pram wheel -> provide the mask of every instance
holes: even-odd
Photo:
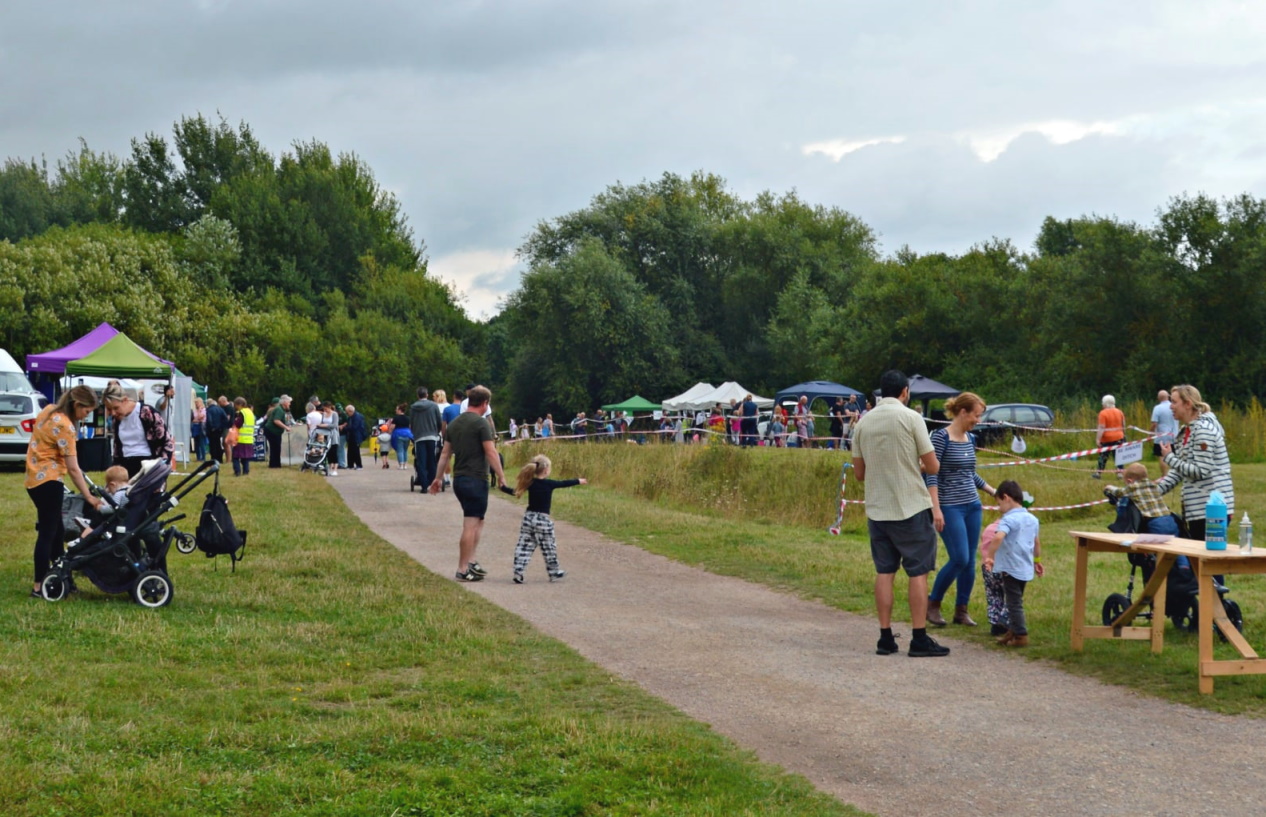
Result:
[[[1239,633],[1243,631],[1243,619],[1242,612],[1238,604],[1234,601],[1227,600],[1223,599],[1223,604],[1226,616]],[[1215,626],[1215,631],[1221,640],[1225,642],[1227,639],[1220,629]]]
[[[1104,626],[1111,626],[1116,619],[1120,617],[1131,604],[1130,598],[1117,592],[1108,596],[1104,603],[1102,610],[1102,618]]]
[[[1196,632],[1198,628],[1199,614],[1199,606],[1197,597],[1192,597],[1182,602],[1182,609],[1171,618],[1176,628],[1189,632]],[[1237,631],[1243,632],[1243,615],[1238,603],[1232,600],[1222,599],[1225,615]],[[1215,624],[1214,629],[1220,640],[1226,642],[1226,637]]]
[[[410,492],[413,493],[415,488],[416,480],[416,475],[411,475],[409,482],[410,488]]]
[[[132,597],[138,604],[150,608],[156,608],[164,606],[170,603],[172,596],[172,586],[170,580],[164,572],[156,570],[142,572],[132,587]]]
[[[64,599],[67,594],[68,584],[58,573],[50,572],[45,577],[41,585],[41,594],[45,600],[52,602],[56,602]]]
[[[180,553],[188,555],[196,551],[196,545],[194,537],[183,533],[176,533],[176,548]]]

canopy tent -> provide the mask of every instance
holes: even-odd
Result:
[[[696,398],[714,391],[716,387],[709,383],[699,382],[683,393],[664,401],[661,405],[663,410],[672,411],[693,410],[693,403]]]
[[[694,399],[686,408],[693,410],[709,409],[718,404],[727,409],[731,406],[729,401],[742,402],[747,395],[752,393],[736,382],[728,381],[717,388]],[[773,408],[774,400],[753,395],[753,399],[759,409]]]
[[[816,380],[797,384],[780,391],[775,395],[775,401],[781,404],[787,401],[798,402],[800,396],[807,396],[810,404],[818,399],[822,399],[831,404],[838,397],[843,397],[847,402],[855,397],[860,399],[865,397],[862,392],[832,381]]]
[[[119,333],[116,329],[108,323],[103,322],[94,329],[66,346],[51,351],[26,355],[27,371],[31,373],[44,373],[56,375],[64,373],[68,362],[86,357]]]
[[[175,365],[154,356],[132,341],[126,334],[117,333],[94,351],[81,358],[69,361],[65,365],[66,375],[82,374],[104,376],[140,378],[167,377],[174,376]]]
[[[909,378],[910,402],[921,401],[923,405],[923,415],[926,417],[930,416],[930,401],[947,399],[958,395],[962,391],[916,373]],[[880,394],[877,389],[874,394],[877,399]]]
[[[629,413],[640,412],[652,412],[660,410],[661,405],[647,400],[639,395],[634,396],[620,403],[605,405],[600,407],[606,411],[621,411]]]

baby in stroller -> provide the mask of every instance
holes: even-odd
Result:
[[[75,547],[109,516],[113,513],[114,509],[123,507],[127,502],[128,492],[130,485],[126,467],[116,465],[109,468],[104,472],[105,480],[105,494],[110,497],[98,510],[94,511],[87,517],[76,517],[75,521],[82,530],[78,538],[70,543],[70,547]]]
[[[1147,468],[1140,461],[1127,465],[1123,472],[1125,486],[1109,486],[1104,489],[1104,494],[1117,502],[1118,518],[1108,529],[1121,534],[1127,532],[1178,535],[1179,530],[1177,521],[1167,506],[1157,485],[1149,479]]]

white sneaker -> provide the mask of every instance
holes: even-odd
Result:
[[[331,471],[328,476],[332,477],[336,477],[339,475],[337,471]]]

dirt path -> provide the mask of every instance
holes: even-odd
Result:
[[[1245,815],[1261,813],[1266,780],[1266,722],[1224,717],[1143,697],[946,637],[955,652],[943,660],[874,655],[877,628],[872,620],[680,564],[559,521],[560,558],[569,577],[549,585],[538,553],[522,586],[512,585],[510,574],[521,506],[494,498],[478,557],[491,574],[485,582],[465,586],[572,646],[585,657],[638,685],[774,763],[801,774],[841,800],[881,815]],[[461,513],[451,492],[434,497],[407,492],[408,473],[393,469],[342,474],[333,484],[348,504],[374,531],[441,576],[454,575]],[[910,631],[898,627],[905,645]]]

